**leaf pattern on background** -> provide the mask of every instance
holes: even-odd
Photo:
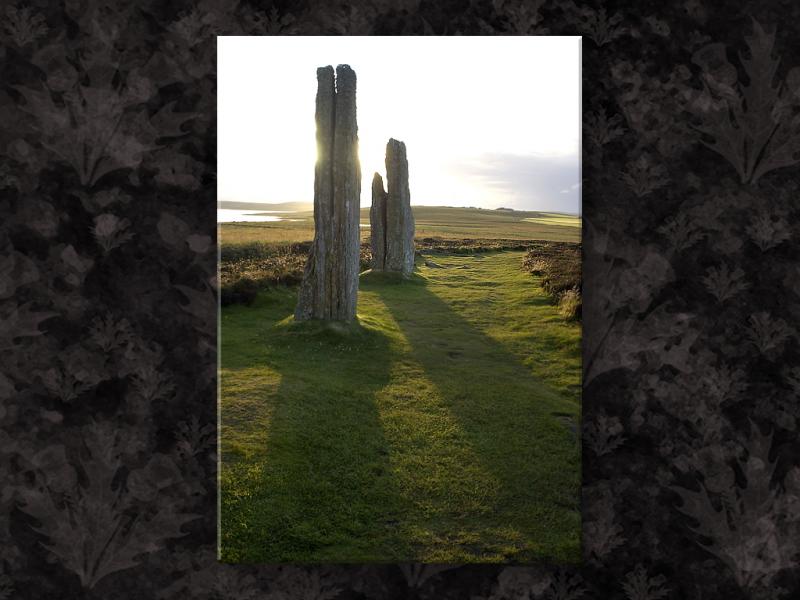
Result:
[[[16,46],[23,47],[34,42],[47,33],[48,27],[42,14],[38,13],[30,6],[21,6],[7,5],[5,8],[5,21],[2,27],[5,33]]]
[[[110,70],[95,75],[95,82],[86,86],[75,83],[73,88],[60,93],[65,107],[55,103],[52,90],[36,90],[20,86],[18,89],[26,101],[19,109],[35,117],[35,131],[43,147],[71,166],[76,172],[82,185],[92,187],[102,176],[119,169],[139,167],[145,154],[159,147],[156,141],[158,137],[181,135],[180,125],[192,116],[175,114],[170,103],[151,116],[140,106],[146,98],[147,91],[136,87],[134,82],[116,90],[111,87],[115,72]],[[172,122],[172,129],[166,131],[155,126],[153,121]]]
[[[733,475],[725,485],[716,488],[706,485],[698,492],[683,488],[675,488],[684,504],[677,509],[691,517],[699,524],[692,528],[710,542],[696,541],[721,559],[732,571],[738,584],[747,589],[769,589],[776,574],[783,569],[793,566],[799,520],[797,511],[798,505],[798,470],[796,466],[787,476],[782,486],[791,494],[782,494],[779,488],[771,484],[777,464],[769,458],[773,435],[762,435],[751,422],[751,435],[744,446],[744,456],[736,461],[744,477],[745,485],[733,485]]]
[[[544,597],[550,600],[576,600],[582,597],[586,594],[587,590],[583,584],[582,577],[577,573],[569,573],[565,568],[560,568],[555,571],[551,584]]]
[[[599,457],[613,451],[625,442],[625,438],[622,434],[624,429],[620,421],[617,417],[609,417],[601,413],[591,422],[585,423],[582,437],[583,443],[588,445],[589,449]]]
[[[737,70],[727,59],[725,45],[718,43],[707,45],[694,54],[692,61],[702,69],[704,91],[695,97],[690,106],[692,111],[701,121],[696,130],[714,139],[701,142],[728,160],[735,168],[743,183],[755,183],[766,173],[775,169],[792,165],[800,161],[800,118],[796,110],[800,105],[800,66],[789,71],[785,84],[775,83],[779,60],[774,55],[775,33],[768,33],[758,21],[753,18],[751,35],[745,37],[749,56],[738,55],[748,82],[739,82]]]
[[[421,600],[583,598],[793,598],[800,587],[797,524],[800,472],[798,468],[800,273],[798,265],[800,56],[796,46],[800,9],[795,3],[746,3],[723,12],[706,0],[621,8],[601,0],[561,3],[535,0],[404,1],[259,3],[242,0],[201,0],[195,3],[72,1],[52,4],[37,0],[4,4],[0,26],[0,155],[0,442],[0,543],[0,597],[205,598],[417,598]],[[580,567],[374,565],[322,567],[230,566],[216,562],[216,410],[215,35],[499,35],[583,35],[584,346],[583,563]]]
[[[617,11],[612,15],[608,14],[605,7],[594,9],[589,6],[579,6],[571,0],[563,4],[573,16],[571,18],[578,28],[593,41],[596,46],[601,47],[628,33],[628,28],[621,24],[625,18]]]
[[[31,310],[31,302],[18,306],[11,303],[4,312],[3,317],[0,321],[0,350],[8,351],[14,348],[21,338],[39,336],[45,333],[39,327],[40,323],[58,314],[56,313]]]
[[[745,229],[752,240],[759,248],[763,253],[771,249],[790,239],[791,235],[790,228],[786,222],[782,219],[773,219],[772,215],[764,214],[760,214],[754,218],[754,222]]]
[[[750,285],[744,280],[745,274],[741,268],[730,269],[727,264],[723,263],[720,267],[711,267],[706,271],[707,275],[702,280],[707,290],[711,294],[720,302],[724,302],[737,294],[747,289]]]
[[[76,464],[68,460],[63,446],[49,447],[34,456],[31,462],[36,479],[34,487],[23,489],[21,510],[37,519],[39,525],[34,528],[48,539],[44,546],[57,557],[64,566],[78,575],[83,586],[90,589],[108,575],[137,565],[137,557],[162,548],[166,539],[184,536],[181,526],[197,516],[179,513],[176,506],[164,502],[156,508],[152,503],[161,491],[171,487],[180,480],[181,475],[176,465],[166,456],[155,454],[143,468],[130,471],[124,484],[118,481],[118,475],[123,464],[124,436],[115,432],[109,424],[92,424],[83,428],[84,443],[89,456]]]
[[[624,544],[626,540],[621,524],[616,516],[612,493],[607,482],[600,482],[592,487],[584,490],[584,499],[585,503],[583,511],[583,556],[589,563],[597,563]]]
[[[622,585],[628,600],[659,600],[668,596],[669,592],[668,588],[663,588],[666,578],[662,575],[650,578],[647,572],[643,565],[639,564],[635,569],[627,574],[625,580]]]
[[[552,576],[542,569],[527,567],[506,567],[500,572],[487,600],[529,600],[538,597],[548,589],[552,582]]]
[[[541,9],[547,0],[492,0],[493,7],[505,22],[504,30],[513,35],[542,35],[548,33],[547,28],[542,25]]]

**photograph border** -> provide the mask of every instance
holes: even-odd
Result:
[[[3,554],[0,594],[16,597],[177,598],[181,597],[426,598],[789,598],[799,590],[797,501],[800,492],[797,429],[800,299],[798,280],[797,124],[800,6],[791,2],[728,4],[699,0],[659,7],[533,0],[372,2],[358,6],[337,2],[277,2],[125,3],[79,0],[58,4],[35,0],[3,7],[0,162],[0,323],[5,354],[0,373],[3,491]],[[216,562],[216,352],[217,318],[215,36],[226,35],[583,35],[583,216],[584,220],[583,565],[579,568],[433,565],[233,566]],[[731,135],[748,141],[725,146]]]

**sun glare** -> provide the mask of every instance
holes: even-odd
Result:
[[[386,143],[391,136],[407,143],[412,204],[524,208],[576,212],[580,196],[580,39],[571,37],[519,38],[312,38],[266,37],[222,37],[218,41],[218,199],[270,203],[312,200],[316,147],[314,122],[317,66],[347,63],[356,71],[359,149],[363,177],[361,206],[369,206],[373,172],[385,173],[384,158]]]

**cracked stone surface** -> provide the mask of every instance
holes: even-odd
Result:
[[[384,192],[382,178],[377,172],[373,178],[372,193],[373,207],[370,212],[371,226],[371,239],[373,254],[373,269],[382,271],[397,272],[408,275],[414,271],[414,236],[415,224],[410,202],[410,195],[408,179],[408,165],[405,143],[391,138],[387,144],[385,160],[388,190]]]
[[[383,180],[380,174],[376,172],[374,175],[372,185],[372,205],[370,211],[370,237],[372,252],[372,270],[384,270],[385,266],[386,252],[386,205],[388,195],[384,188]]]
[[[360,233],[359,229],[361,177],[358,149],[356,109],[356,73],[347,65],[337,65],[335,73],[331,65],[317,69],[318,90],[316,100],[316,135],[318,157],[315,169],[314,200],[315,236],[305,268],[295,311],[295,319],[299,321],[314,319],[333,321],[352,321],[356,316],[359,264]]]

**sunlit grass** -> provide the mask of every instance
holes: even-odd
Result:
[[[537,217],[530,217],[523,219],[524,221],[543,225],[552,225],[581,228],[581,220],[578,216],[555,213],[541,213],[541,215]]]
[[[221,523],[222,559],[229,562],[524,562],[543,558],[576,562],[579,557],[579,514],[580,454],[576,435],[564,422],[579,422],[580,328],[560,318],[532,276],[521,270],[522,251],[468,256],[436,256],[437,268],[419,264],[414,280],[397,284],[379,277],[362,277],[359,294],[359,325],[344,328],[291,322],[297,289],[279,287],[260,294],[252,307],[233,306],[222,310],[222,390]]]

